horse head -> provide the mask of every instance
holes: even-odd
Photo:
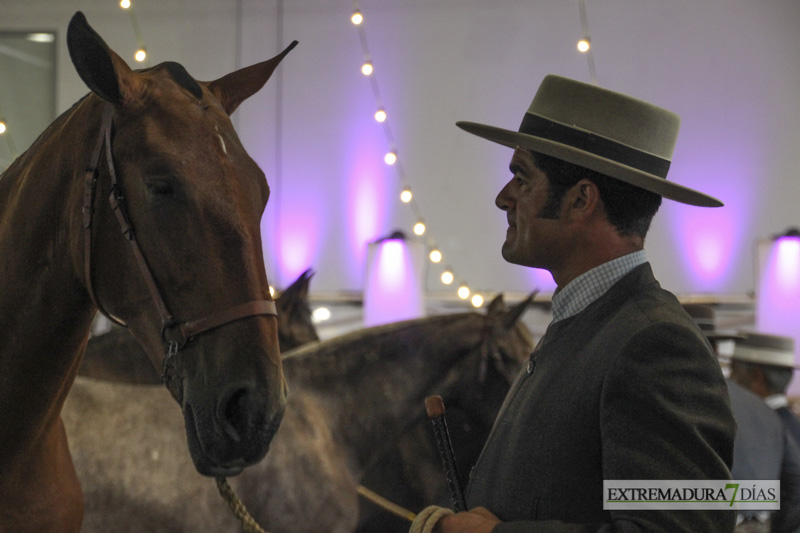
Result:
[[[479,350],[481,356],[468,359],[469,364],[474,366],[467,372],[461,372],[461,379],[470,381],[452,389],[454,396],[450,398],[445,396],[448,406],[448,411],[452,407],[461,410],[467,422],[482,432],[490,429],[514,378],[527,361],[534,346],[532,335],[527,328],[520,320],[533,298],[534,294],[510,308],[506,306],[502,294],[495,297],[487,307],[487,313],[483,317],[483,326]]]
[[[319,340],[318,334],[312,319],[312,314],[308,302],[309,282],[314,273],[309,269],[302,273],[289,287],[282,291],[276,300],[276,305],[278,309],[278,333],[282,352]]]
[[[74,262],[96,307],[129,328],[158,370],[163,369],[168,386],[183,410],[190,452],[198,472],[207,475],[232,475],[263,458],[285,410],[286,392],[281,363],[276,318],[263,261],[260,223],[270,192],[265,176],[241,145],[229,117],[241,102],[259,90],[295,43],[273,59],[233,72],[213,82],[197,82],[177,63],[167,62],[146,70],[133,71],[88,24],[82,13],[76,13],[69,25],[67,40],[72,62],[91,93],[80,105],[91,118],[104,116],[95,153],[106,150],[94,173],[99,198],[84,200],[83,232],[75,232]],[[95,185],[88,182],[93,169],[89,167],[84,194],[92,197]],[[86,138],[98,138],[94,125]]]

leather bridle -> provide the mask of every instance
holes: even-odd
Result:
[[[139,246],[134,228],[128,215],[126,201],[116,176],[111,147],[111,138],[113,122],[111,105],[105,104],[99,136],[89,164],[85,170],[83,213],[85,273],[87,289],[92,302],[102,314],[117,324],[128,327],[123,321],[105,310],[94,292],[92,278],[91,245],[94,197],[98,178],[98,166],[103,145],[111,181],[111,185],[108,198],[123,235],[127,238],[161,320],[161,336],[167,347],[167,354],[163,361],[163,380],[175,397],[181,402],[182,391],[176,371],[175,356],[193,337],[213,329],[241,319],[259,315],[277,316],[277,310],[273,300],[255,300],[240,304],[220,312],[214,313],[202,318],[183,322],[176,320],[168,310],[151,270]]]

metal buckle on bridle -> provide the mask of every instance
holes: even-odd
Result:
[[[162,381],[178,403],[182,405],[183,395],[182,384],[177,372],[177,366],[176,357],[180,347],[177,342],[169,342],[167,352],[162,364]]]
[[[168,344],[167,358],[172,358],[176,356],[180,347],[179,346],[177,342],[172,342]]]
[[[117,183],[114,183],[109,190],[109,197],[111,208],[118,220],[123,235],[130,241],[135,240],[134,228],[130,221],[130,219],[126,207],[125,197],[122,193],[121,189]]]
[[[171,317],[163,321],[161,332],[162,339],[168,347],[169,353],[176,354],[178,350],[182,349],[190,339],[190,338],[185,335],[180,325]],[[174,336],[169,334],[172,330],[177,330],[178,334]]]

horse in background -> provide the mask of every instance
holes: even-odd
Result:
[[[434,503],[452,509],[453,502],[443,471],[442,463],[430,420],[420,421],[405,434],[400,437],[391,451],[383,455],[367,469],[361,481],[364,486],[395,504],[415,513]],[[471,392],[449,399],[446,405],[446,417],[455,457],[460,486],[466,487],[471,469],[476,463],[491,430],[500,404],[520,366],[514,365],[505,369],[496,365],[483,365],[477,379],[480,385]],[[362,499],[357,533],[406,533],[410,527],[407,520],[380,507],[370,500]],[[526,340],[527,350],[520,349],[520,345],[500,342],[485,346],[497,352],[492,356],[495,361],[516,360],[526,351],[529,357],[535,343],[525,327],[518,323],[518,335]],[[504,309],[502,298],[497,298],[489,304],[488,315],[501,314],[493,308]],[[524,309],[533,299],[534,293],[515,308],[519,310]],[[514,314],[505,314],[505,321],[517,320]]]
[[[211,82],[197,82],[176,62],[134,72],[89,25],[81,12],[68,23],[67,44],[74,67],[92,92],[58,117],[0,177],[0,330],[0,532],[77,532],[82,525],[83,499],[60,414],[77,372],[96,310],[127,326],[159,370],[163,369],[171,392],[184,414],[186,440],[196,470],[210,476],[232,475],[264,457],[287,405],[274,305],[269,295],[259,225],[270,192],[264,174],[241,146],[229,117],[241,102],[259,90],[292,46],[273,59],[237,71]],[[178,431],[179,417],[169,420]]]
[[[100,380],[134,384],[162,384],[162,377],[155,369],[141,346],[124,327],[112,324],[111,329],[106,333],[90,337],[78,375]],[[310,269],[303,273],[275,299],[278,316],[278,338],[281,353],[285,353],[294,348],[307,343],[320,340],[312,319],[312,315],[308,302],[309,283],[313,273]]]
[[[508,389],[510,376],[518,372],[532,349],[530,334],[518,320],[528,301],[507,309],[498,297],[486,314],[472,312],[438,316],[370,328],[299,347],[284,356],[284,370],[290,391],[285,417],[265,460],[229,481],[254,517],[271,533],[352,532],[357,527],[359,508],[357,488],[365,471],[392,447],[411,427],[426,419],[424,397],[440,393],[448,406],[461,405],[473,417],[485,417],[490,425]],[[78,471],[87,493],[85,532],[183,531],[230,532],[238,527],[211,481],[196,475],[184,451],[184,435],[176,428],[175,413],[162,408],[166,392],[159,387],[108,383],[79,378],[65,405],[64,416]]]

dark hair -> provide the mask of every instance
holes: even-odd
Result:
[[[536,152],[531,152],[537,167],[545,173],[549,182],[547,202],[540,216],[548,218],[556,218],[566,191],[583,179],[589,179],[597,185],[605,208],[607,219],[622,235],[638,235],[645,238],[653,217],[659,209],[662,199],[660,195],[634,186],[589,169],[575,165],[559,159]]]

